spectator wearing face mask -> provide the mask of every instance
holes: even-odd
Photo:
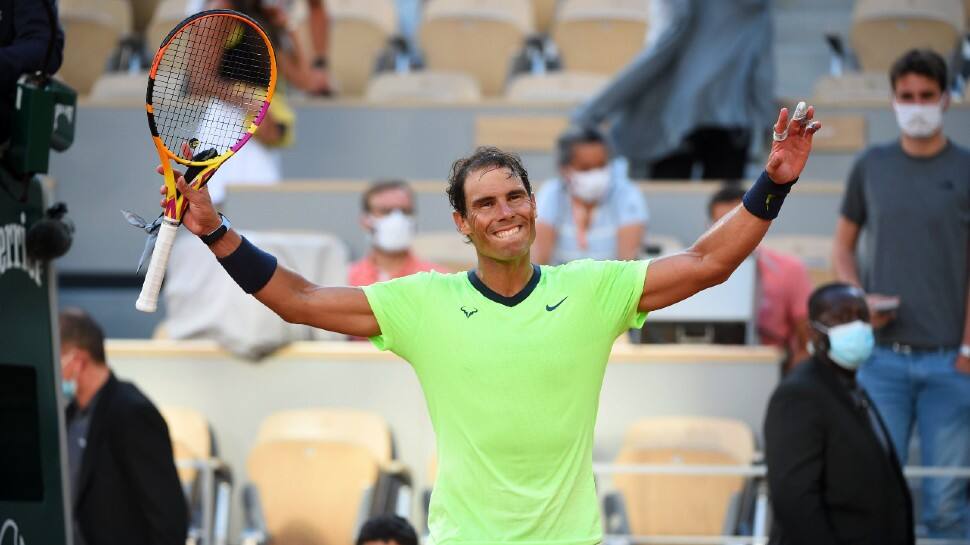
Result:
[[[548,181],[536,194],[537,217],[536,224],[536,240],[533,249],[534,262],[541,264],[560,264],[583,258],[606,260],[634,260],[639,256],[641,243],[645,234],[648,217],[647,204],[642,194],[626,175],[626,163],[621,159],[614,160],[611,148],[605,135],[596,128],[573,127],[559,138],[558,145],[559,178]]]
[[[905,465],[912,431],[918,432],[922,466],[970,467],[970,243],[970,151],[949,140],[943,131],[943,113],[949,105],[947,67],[942,57],[930,50],[910,50],[895,62],[889,74],[900,139],[864,150],[850,172],[835,235],[833,262],[839,280],[861,287],[867,294],[877,344],[872,357],[862,367],[858,377],[884,417],[896,449]],[[966,480],[950,478],[925,479],[922,486],[921,521],[932,538],[964,538],[970,535],[970,515]],[[867,242],[859,252],[857,242],[864,231]]]
[[[364,286],[421,272],[434,270],[444,272],[446,268],[420,259],[411,252],[411,245],[416,232],[414,197],[413,192],[406,182],[399,180],[387,180],[374,182],[363,194],[360,224],[367,233],[371,250],[360,260],[352,264],[348,274],[348,283],[353,286]]]
[[[910,545],[914,543],[914,528],[910,493],[886,426],[872,401],[856,380],[857,369],[872,353],[874,340],[864,293],[857,287],[841,283],[833,283],[818,288],[809,298],[812,357],[801,363],[782,381],[771,397],[766,414],[764,429],[767,476],[775,519],[769,543],[773,545],[803,545],[857,543],[888,545]]]

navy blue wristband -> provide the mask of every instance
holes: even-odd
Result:
[[[260,290],[269,282],[277,267],[277,259],[272,255],[259,249],[245,238],[241,236],[241,243],[237,249],[230,254],[218,260],[233,280],[248,294],[252,294]]]
[[[746,192],[743,199],[743,205],[750,213],[760,218],[773,221],[778,215],[785,198],[791,190],[793,185],[797,182],[798,178],[787,184],[776,184],[769,177],[764,170],[755,183]]]

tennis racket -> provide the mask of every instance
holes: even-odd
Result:
[[[186,166],[185,180],[195,189],[200,189],[216,170],[249,140],[264,118],[274,92],[277,74],[274,50],[264,30],[249,16],[230,10],[211,10],[198,13],[179,23],[162,42],[151,66],[146,96],[146,108],[149,127],[162,164],[166,195],[162,221],[142,289],[135,306],[142,312],[154,312],[168,260],[177,231],[188,202],[176,187],[172,161]]]

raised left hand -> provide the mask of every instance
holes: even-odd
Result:
[[[811,151],[813,135],[821,128],[821,123],[813,119],[814,115],[814,107],[809,105],[804,120],[789,120],[789,108],[782,108],[774,128],[775,134],[783,134],[787,128],[787,137],[780,141],[773,141],[766,167],[766,171],[771,180],[779,184],[786,184],[795,180],[801,173],[807,161]]]

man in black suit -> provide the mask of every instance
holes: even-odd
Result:
[[[118,380],[105,363],[103,334],[97,323],[83,311],[73,309],[61,312],[59,316],[61,347],[62,383],[65,395],[69,400],[66,419],[68,443],[69,477],[71,483],[75,545],[185,545],[188,525],[188,509],[176,470],[167,425],[156,408],[133,384]]]
[[[848,284],[832,283],[818,288],[809,298],[810,350],[813,356],[797,367],[782,381],[770,400],[764,427],[765,450],[771,501],[775,517],[770,544],[824,545],[837,544],[912,545],[915,538],[910,494],[889,435],[874,405],[855,380],[856,369],[871,353],[874,342],[864,292]]]

